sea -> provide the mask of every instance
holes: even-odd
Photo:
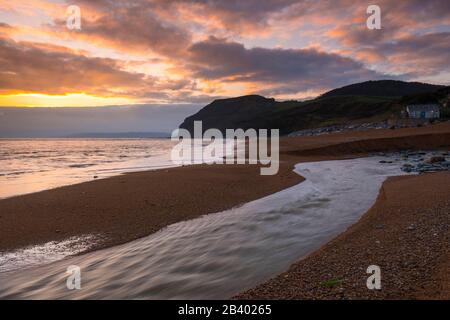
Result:
[[[128,172],[151,170],[167,168],[175,166],[170,159],[170,151],[177,142],[169,139],[150,139],[0,139],[0,199],[36,192],[59,187],[122,174]]]

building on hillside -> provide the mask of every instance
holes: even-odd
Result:
[[[416,119],[435,119],[440,117],[440,106],[437,104],[423,104],[417,105],[419,104],[415,105],[409,105],[406,107],[406,111],[408,115],[409,118]]]

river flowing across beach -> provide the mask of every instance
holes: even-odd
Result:
[[[19,270],[24,265],[14,265],[19,261],[27,260],[32,266],[46,251],[46,246],[57,252],[59,243],[3,254],[1,264],[4,272],[0,274],[0,298],[110,299],[115,298],[140,299],[211,299],[228,298],[237,293],[253,286],[285,270],[294,262],[315,250],[359,219],[374,203],[384,180],[389,176],[401,175],[401,161],[392,161],[392,157],[374,157],[346,160],[303,163],[296,166],[296,172],[306,178],[304,182],[282,191],[233,209],[174,224],[149,236],[126,244],[65,259],[48,264],[36,266]],[[66,288],[66,270],[69,265],[78,265],[82,271],[82,290],[70,291]],[[88,238],[96,235],[84,235]]]

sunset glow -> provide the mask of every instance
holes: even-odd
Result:
[[[295,0],[271,1],[247,0],[244,5],[233,1],[138,0],[128,3],[109,0],[99,1],[25,0],[13,5],[9,0],[0,0],[0,106],[94,106],[141,103],[206,103],[216,98],[256,93],[281,99],[302,99],[322,93],[332,88],[366,80],[393,79],[449,84],[450,20],[450,7],[446,1],[378,1],[382,14],[382,29],[370,30],[366,27],[367,5],[348,0],[315,2]],[[67,26],[67,8],[70,4],[81,8],[81,30],[70,30]]]
[[[131,104],[135,101],[128,98],[117,98],[99,97],[82,94],[52,95],[38,94],[19,94],[15,95],[0,95],[0,106],[34,107],[74,107],[95,106],[114,105]]]

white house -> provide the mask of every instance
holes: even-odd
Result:
[[[409,117],[409,118],[420,119],[432,119],[439,118],[440,116],[440,106],[437,104],[425,104],[421,105],[408,105],[406,108],[407,113]]]

